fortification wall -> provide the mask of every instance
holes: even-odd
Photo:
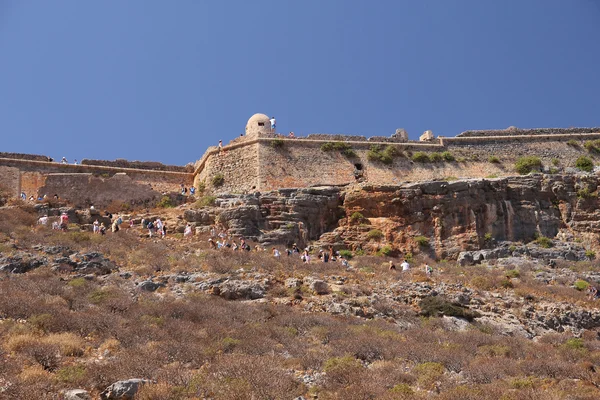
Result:
[[[118,168],[128,168],[149,170],[162,171],[167,171],[187,173],[193,172],[193,166],[182,166],[166,165],[159,162],[145,161],[130,161],[123,159],[118,159],[113,161],[101,160],[83,159],[81,162],[82,165],[104,166]]]
[[[58,194],[62,199],[66,193],[76,201],[82,200],[77,196],[72,194],[74,186],[79,189],[84,187],[83,182],[87,182],[91,185],[96,185],[98,181],[76,177],[80,175],[84,176],[91,175],[97,178],[107,179],[124,172],[132,183],[150,188],[157,193],[161,193],[174,191],[179,192],[181,183],[187,187],[192,186],[193,178],[193,173],[128,168],[94,165],[75,165],[35,160],[0,158],[0,179],[11,182],[15,180],[13,171],[19,171],[18,178],[18,184],[11,184],[15,187],[19,187],[15,191],[15,195],[19,194],[21,190],[25,192],[28,198],[31,194],[36,197],[49,191],[41,189],[45,187],[53,189],[51,195]],[[51,184],[47,183],[48,175],[57,174],[64,176],[60,179],[54,178]],[[120,195],[119,191],[113,191],[109,194],[118,200]],[[124,184],[130,181],[120,179],[116,181]],[[96,189],[91,187],[86,190],[92,191]],[[128,191],[127,187],[121,190]]]
[[[546,135],[557,135],[574,134],[595,133],[600,132],[600,127],[586,128],[545,128],[523,129],[512,127],[502,130],[473,130],[462,132],[455,137],[468,137],[491,136],[523,136]]]
[[[444,151],[444,148],[438,145],[398,145],[399,153],[390,165],[377,161],[369,161],[368,156],[371,143],[352,145],[356,157],[348,157],[336,150],[325,152],[320,149],[323,142],[286,141],[283,147],[275,148],[263,141],[260,145],[260,191],[282,188],[296,188],[321,185],[341,185],[350,184],[358,181],[357,177],[370,183],[383,185],[425,180],[442,179],[448,177],[476,177],[507,174],[502,166],[485,161],[422,163],[413,162],[409,156],[419,150],[428,153]]]
[[[26,154],[18,153],[4,152],[0,152],[0,158],[19,159],[23,160],[44,161],[48,161],[51,159],[47,156],[41,155]]]
[[[19,195],[21,189],[20,186],[20,172],[18,168],[9,167],[5,166],[0,166],[0,190],[6,190],[8,195],[12,195],[15,196]]]
[[[234,145],[228,146],[221,151],[215,147],[209,148],[201,160],[196,164],[197,172],[194,179],[194,184],[197,188],[203,185],[209,190],[216,193],[238,192],[250,192],[259,188],[259,143],[257,139],[253,140],[240,141]],[[213,177],[220,176],[223,178],[222,185],[216,187],[213,183]]]
[[[147,204],[160,198],[162,194],[147,184],[137,182],[124,173],[119,173],[107,178],[100,177],[89,173],[78,173],[70,174],[46,174],[44,185],[38,189],[39,195],[51,197],[57,193],[61,198],[75,205],[82,206],[94,205],[100,207],[105,207],[115,201],[130,204]]]
[[[541,158],[546,169],[556,168],[559,172],[574,166],[577,158],[585,154],[600,164],[600,158],[586,150],[583,145],[588,140],[600,139],[600,132],[579,134],[560,134],[523,136],[443,138],[432,142],[414,142],[398,143],[361,141],[345,141],[353,150],[357,157],[346,157],[339,151],[322,151],[321,146],[329,141],[302,138],[298,139],[263,137],[249,141],[238,141],[235,145],[235,150],[230,153],[244,173],[236,176],[232,171],[236,169],[226,156],[216,156],[207,152],[198,166],[199,175],[198,182],[218,174],[226,174],[225,181],[229,183],[225,185],[218,192],[237,191],[247,191],[256,176],[254,170],[258,169],[258,181],[256,188],[262,191],[283,188],[294,188],[321,185],[342,185],[356,182],[358,177],[374,184],[398,184],[404,182],[453,178],[478,178],[490,176],[515,176],[514,164],[519,157],[533,155]],[[391,164],[368,160],[369,148],[374,144],[384,146],[393,145],[399,152]],[[414,162],[411,157],[417,151],[428,153],[449,151],[457,160],[431,163]],[[489,162],[491,157],[498,158],[499,162]],[[226,145],[225,154],[229,151]]]

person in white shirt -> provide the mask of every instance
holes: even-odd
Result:
[[[408,271],[410,268],[410,264],[406,261],[408,260],[404,260],[402,264],[401,263],[402,271]]]
[[[276,128],[276,121],[275,117],[271,117],[270,122],[271,124],[271,128],[274,132]]]
[[[272,252],[274,257],[278,259],[280,258],[280,253],[278,249],[274,248],[272,248]]]

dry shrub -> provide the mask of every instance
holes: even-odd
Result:
[[[295,379],[291,373],[282,368],[283,359],[279,357],[267,356],[253,356],[237,354],[228,354],[217,357],[214,362],[207,366],[205,373],[201,377],[199,386],[202,390],[194,394],[199,396],[211,394],[215,400],[226,399],[270,398],[275,399],[292,398],[302,395],[305,391],[305,387]]]
[[[178,400],[182,399],[181,394],[181,389],[177,387],[174,387],[166,383],[161,382],[161,383],[150,384],[142,385],[138,391],[135,397],[136,400]]]
[[[79,356],[83,355],[84,345],[83,339],[72,333],[51,334],[47,336],[40,336],[29,333],[9,337],[4,346],[10,351],[14,352],[27,353],[32,348],[38,345],[42,347],[56,349],[61,356]]]
[[[0,233],[10,235],[15,232],[23,231],[23,228],[28,228],[32,226],[36,223],[37,217],[35,210],[31,207],[12,207],[5,209],[0,209]]]
[[[41,381],[45,381],[49,384],[52,377],[52,374],[43,368],[39,365],[25,366],[22,371],[19,373],[18,377],[21,382],[27,384],[32,384]]]

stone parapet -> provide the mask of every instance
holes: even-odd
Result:
[[[166,165],[159,162],[145,161],[130,161],[123,159],[118,159],[113,161],[105,160],[101,160],[83,159],[81,162],[82,165],[91,165],[112,167],[121,168],[127,168],[148,170],[165,171],[190,173],[194,171],[192,166],[184,166]]]
[[[596,133],[600,132],[600,127],[584,128],[586,127],[578,128],[573,127],[571,128],[545,128],[523,129],[512,127],[502,130],[472,130],[463,132],[456,136],[457,138],[466,137],[515,136],[524,136],[547,135],[556,135],[575,134]]]

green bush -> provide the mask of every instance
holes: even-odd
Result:
[[[579,338],[570,338],[563,344],[565,348],[571,349],[574,350],[579,350],[584,348],[584,343],[583,339]]]
[[[451,162],[455,161],[455,158],[453,154],[448,151],[444,151],[442,154],[443,159],[446,161]]]
[[[350,145],[344,142],[327,142],[321,145],[320,149],[325,152],[334,151],[334,150],[338,151],[345,156],[350,158],[357,157],[357,155]]]
[[[200,181],[196,187],[198,193],[201,193],[205,191],[206,189],[206,185],[205,181]]]
[[[594,153],[600,153],[600,140],[595,140],[591,141],[586,141],[584,144],[584,146],[589,152]]]
[[[284,141],[283,139],[275,138],[276,139],[272,139],[270,143],[271,147],[276,148],[282,148],[284,145]]]
[[[581,156],[576,160],[575,167],[582,171],[589,172],[593,171],[594,167],[594,165],[593,161],[589,158],[585,156]]]
[[[592,192],[589,188],[586,187],[577,191],[577,197],[583,199],[594,198],[598,197],[598,194],[596,192]]]
[[[512,278],[519,278],[520,276],[520,274],[518,270],[513,270],[515,269],[506,271],[506,276]]]
[[[218,174],[214,176],[211,181],[213,186],[215,187],[219,187],[223,185],[224,183],[224,178],[222,174]]]
[[[352,252],[349,250],[344,249],[339,251],[340,256],[348,260],[352,258],[353,256]]]
[[[574,288],[579,291],[584,291],[589,287],[589,283],[583,280],[576,280],[574,284]]]
[[[393,253],[393,249],[392,248],[390,245],[386,245],[377,251],[377,255],[384,256],[389,256]]]
[[[443,157],[440,153],[436,152],[434,152],[429,155],[430,162],[441,162],[443,161]]]
[[[350,148],[351,149],[347,149],[340,151],[342,152],[340,153],[349,158],[354,158],[358,157],[358,156],[354,150]]]
[[[350,220],[353,222],[359,222],[365,219],[362,213],[358,212],[354,212],[350,217]]]
[[[216,198],[215,196],[203,196],[194,203],[194,208],[198,208],[212,206],[215,204]]]
[[[538,157],[534,156],[528,156],[519,158],[515,164],[515,168],[518,173],[522,175],[528,174],[533,171],[539,171],[542,166],[542,162]]]
[[[164,196],[157,202],[156,207],[163,208],[171,208],[175,207],[175,206],[172,201],[172,199],[168,196]]]
[[[430,243],[428,238],[424,236],[418,236],[414,238],[415,242],[421,247],[429,247]]]
[[[320,148],[322,151],[327,152],[332,151],[334,148],[334,146],[332,142],[327,142],[323,144],[322,144]]]
[[[578,148],[580,145],[581,144],[577,141],[573,139],[572,139],[568,141],[567,140],[567,145],[569,145],[569,146]]]
[[[553,247],[553,243],[551,239],[547,237],[543,236],[538,236],[540,237],[536,238],[535,243],[539,245],[540,247],[545,248],[549,248]]]
[[[500,159],[496,156],[491,156],[488,158],[488,162],[493,163],[500,163]]]
[[[557,174],[559,171],[559,169],[555,167],[551,167],[549,170],[549,174]]]
[[[591,250],[587,250],[585,253],[586,257],[591,260],[592,260],[596,258],[596,254],[595,252]]]
[[[76,383],[80,382],[84,378],[86,374],[86,370],[85,366],[81,365],[72,365],[66,366],[61,368],[56,371],[55,376],[58,381],[66,383]]]
[[[377,229],[372,229],[374,230],[369,231],[367,235],[367,238],[370,240],[378,240],[384,237],[384,236],[381,230]]]
[[[491,233],[489,232],[484,235],[484,241],[486,242],[488,242],[492,241],[493,238]]]
[[[389,164],[393,163],[393,158],[399,154],[396,148],[391,145],[387,145],[382,151],[381,146],[377,145],[372,145],[369,150],[367,155],[368,160],[373,161],[379,161],[385,164]]]
[[[560,160],[556,158],[553,158],[551,161],[552,165],[554,166],[558,166],[560,164]]]
[[[412,159],[415,162],[425,163],[430,162],[430,158],[429,157],[426,153],[422,152],[417,152],[413,154]]]

